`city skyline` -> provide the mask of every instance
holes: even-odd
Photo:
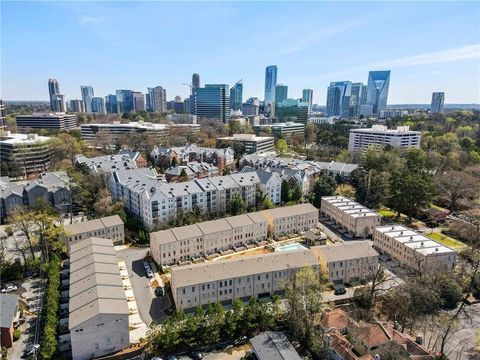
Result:
[[[152,84],[166,89],[169,101],[178,95],[185,99],[191,90],[181,83],[190,83],[192,73],[199,73],[203,83],[233,85],[242,77],[244,100],[253,97],[264,98],[265,67],[269,65],[278,65],[277,83],[288,85],[290,98],[301,98],[303,88],[313,89],[313,103],[325,106],[329,82],[347,81],[368,83],[368,71],[391,70],[389,104],[430,102],[432,92],[446,92],[447,103],[478,103],[480,96],[480,34],[476,30],[480,5],[476,3],[436,3],[434,14],[429,3],[310,3],[306,4],[232,3],[115,3],[108,6],[102,3],[6,2],[2,4],[3,42],[3,81],[2,98],[6,100],[48,100],[48,93],[45,89],[45,79],[55,78],[61,83],[61,91],[69,100],[81,98],[80,85],[92,85],[97,96],[105,96],[121,88],[145,93]],[[130,23],[142,25],[142,33],[157,33],[167,40],[159,47],[147,37],[140,38],[121,24],[128,14]],[[271,15],[270,21],[285,24],[276,33],[265,33],[265,12]],[[55,38],[58,46],[44,46],[54,27],[61,30]],[[312,20],[320,15],[326,18],[320,22]],[[374,33],[376,41],[367,41]],[[192,31],[198,34],[194,37],[188,38]],[[27,17],[31,22],[19,21]],[[235,24],[231,30],[227,24]]]

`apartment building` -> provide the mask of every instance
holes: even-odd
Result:
[[[49,142],[51,137],[41,136],[34,134],[23,134],[13,133],[6,131],[0,138],[0,161],[9,171],[3,174],[14,178],[28,178],[48,171],[50,164],[51,149]]]
[[[93,173],[110,175],[113,172],[120,170],[128,170],[146,166],[146,161],[139,152],[126,152],[122,151],[118,154],[114,155],[110,155],[88,158],[83,155],[76,155],[74,160],[75,166],[83,166],[87,168]]]
[[[104,217],[97,219],[66,225],[64,227],[65,233],[64,238],[69,252],[73,245],[86,239],[91,237],[106,238],[112,240],[114,245],[119,245],[124,244],[125,237],[124,224],[121,218],[117,215]]]
[[[399,126],[395,129],[388,129],[387,126],[381,125],[373,125],[372,128],[354,129],[350,129],[349,144],[348,148],[350,153],[361,151],[371,145],[386,146],[390,146],[396,148],[410,148],[414,147],[416,148],[420,147],[421,137],[421,132],[409,130],[409,126]]]
[[[228,217],[221,219],[194,224],[151,233],[150,238],[150,251],[155,261],[161,265],[171,265],[179,262],[186,261],[216,252],[223,251],[237,247],[264,240],[267,238],[267,225],[266,220],[257,213],[251,213]]]
[[[217,147],[221,148],[227,145],[233,145],[237,144],[241,145],[244,149],[244,153],[251,154],[272,151],[274,150],[274,138],[269,136],[257,136],[253,134],[234,134],[233,136],[217,138]]]
[[[398,225],[386,226],[376,227],[373,236],[373,246],[382,254],[387,254],[393,259],[397,261],[401,264],[421,273],[439,273],[447,271],[453,271],[456,264],[456,252],[453,250],[435,241],[406,227]]]
[[[202,178],[206,177],[219,176],[220,174],[219,168],[209,163],[203,162],[192,161],[187,163],[184,165],[180,165],[166,169],[164,174],[167,181],[171,182],[178,181],[182,181],[191,180],[197,178]]]
[[[317,258],[319,262],[322,272],[326,274],[329,280],[335,284],[342,284],[354,281],[360,281],[369,280],[374,277],[378,267],[378,259],[379,255],[372,247],[370,242],[364,241],[360,242],[354,242],[350,243],[346,242],[338,245],[329,245],[315,246],[310,248]]]
[[[29,129],[43,129],[52,130],[67,131],[75,129],[77,126],[77,118],[75,114],[57,113],[34,113],[31,115],[16,115],[16,123],[18,131],[23,133]]]
[[[70,249],[69,280],[68,327],[70,333],[72,360],[87,360],[108,355],[130,346],[129,327],[129,311],[127,300],[119,270],[117,257],[111,239],[89,238],[73,244]]]
[[[264,170],[256,170],[252,168],[248,167],[244,167],[241,171],[242,173],[247,172],[255,171],[259,177],[260,181],[259,187],[264,197],[268,198],[274,205],[279,205],[281,202],[281,192],[282,180],[278,173]]]
[[[232,303],[234,299],[248,300],[252,297],[261,298],[283,293],[285,281],[291,278],[300,269],[306,266],[311,266],[318,271],[318,262],[315,256],[308,250],[298,250],[272,253],[256,257],[246,257],[235,259],[203,263],[174,268],[171,271],[171,287],[175,306],[180,309],[189,309],[218,302],[227,305]]]
[[[305,203],[292,206],[281,207],[260,211],[259,214],[266,219],[269,228],[268,231],[269,236],[278,236],[308,230],[317,226],[319,213],[318,209],[309,203]]]
[[[355,237],[367,237],[373,235],[374,228],[380,225],[381,217],[378,213],[348,198],[341,196],[328,196],[326,197],[322,197],[320,213],[339,225],[350,234]]]

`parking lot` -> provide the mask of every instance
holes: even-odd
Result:
[[[172,306],[168,295],[160,297],[157,297],[150,285],[149,280],[146,275],[145,269],[143,265],[143,260],[147,254],[149,248],[136,248],[132,247],[119,250],[117,253],[119,258],[123,259],[126,263],[137,306],[141,318],[148,326],[154,319],[157,323],[161,323],[166,320],[167,316],[165,311]]]

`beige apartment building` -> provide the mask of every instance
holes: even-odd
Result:
[[[329,280],[335,284],[341,284],[354,281],[360,281],[372,279],[378,267],[378,259],[379,255],[372,247],[369,241],[363,241],[359,242],[346,243],[335,245],[315,246],[310,248],[317,258],[319,262],[322,273],[326,274]]]
[[[69,252],[72,245],[82,240],[92,237],[107,238],[112,240],[114,245],[119,245],[124,244],[125,237],[124,232],[124,224],[121,218],[117,215],[110,216],[101,218],[67,225],[64,226],[65,233],[64,238]]]
[[[69,310],[68,327],[70,333],[72,356],[72,360],[85,360],[104,356],[122,350],[130,345],[129,330],[129,311],[112,240],[103,238],[89,238],[77,242],[71,245],[70,252],[69,297]]]
[[[406,227],[398,225],[392,226],[382,226],[376,228],[373,237],[373,246],[382,254],[387,254],[393,259],[397,261],[401,264],[421,273],[437,273],[454,270],[456,263],[456,252],[453,250],[435,241]]]
[[[151,233],[150,238],[150,251],[155,261],[160,265],[169,265],[218,252],[264,240],[269,236],[278,236],[290,233],[304,231],[315,227],[318,220],[318,210],[312,204],[301,204],[292,206],[261,211],[204,222]]]
[[[321,198],[321,214],[334,221],[350,234],[356,237],[367,237],[373,235],[374,228],[380,225],[381,221],[381,215],[370,209],[348,198],[341,196],[329,196]]]
[[[174,228],[157,232],[151,233],[150,238],[150,251],[155,261],[161,265],[169,265],[217,252],[222,251],[260,241],[267,239],[267,225],[266,220],[257,213],[249,213],[206,222]]]
[[[248,300],[252,297],[259,298],[283,293],[285,280],[289,279],[302,267],[311,266],[318,271],[318,261],[314,254],[308,250],[277,252],[260,256],[243,257],[235,259],[202,263],[182,267],[172,268],[171,275],[171,288],[176,308],[189,309],[194,308],[199,305],[203,306],[213,303],[220,302],[224,305],[230,304],[236,299]]]

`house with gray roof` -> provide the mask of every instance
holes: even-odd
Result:
[[[18,317],[18,295],[12,294],[0,294],[0,318],[1,344],[2,348],[4,347],[9,348],[13,346],[13,342],[14,322]]]
[[[300,360],[302,359],[291,343],[283,332],[264,331],[249,340],[252,346],[252,351],[258,360]]]

